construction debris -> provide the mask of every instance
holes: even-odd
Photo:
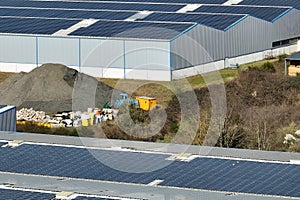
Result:
[[[101,121],[106,121],[115,119],[114,110],[112,109],[100,109],[94,108],[96,109],[88,108],[88,112],[75,111],[77,112],[67,112],[59,113],[51,115],[47,115],[44,111],[36,111],[32,108],[26,109],[28,108],[23,108],[17,112],[17,123],[23,125],[29,122],[34,124],[38,126],[42,126],[50,128],[69,127],[89,126],[92,125],[101,123]]]
[[[22,110],[17,111],[17,120],[24,121],[32,121],[39,122],[43,121],[46,117],[46,113],[42,111],[36,111],[32,109],[34,108],[28,108],[30,109],[24,108],[20,109]]]

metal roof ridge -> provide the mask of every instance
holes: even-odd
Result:
[[[173,41],[184,34],[188,32],[197,26],[198,24],[196,21],[192,26],[183,31],[172,38],[170,39],[171,43]]]
[[[235,22],[224,29],[224,31],[226,31],[233,27],[245,19],[251,15],[247,14],[245,15],[241,18]]]
[[[271,21],[272,23],[278,20],[288,13],[292,10],[294,9],[294,7],[290,7],[289,9],[279,15]]]

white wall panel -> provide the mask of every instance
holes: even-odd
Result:
[[[50,63],[56,63],[63,64],[68,66],[69,65],[78,66],[79,62],[79,44],[78,39],[68,38],[55,38],[45,37],[42,37],[38,38],[38,48],[39,64]]]
[[[10,36],[2,35],[0,37],[0,62],[13,63],[21,63],[32,64],[36,63],[36,38],[34,37],[14,36]]]
[[[172,71],[172,78],[173,80],[185,78],[187,77],[210,72],[222,69],[224,68],[224,60],[219,60],[221,61],[212,62],[187,68]]]
[[[101,78],[124,78],[124,69],[116,68],[111,68],[93,67],[82,67],[81,70],[81,72],[89,75],[94,77]]]
[[[125,65],[126,69],[133,69],[156,70],[165,70],[165,71],[170,69],[170,46],[169,42],[165,42],[143,41],[125,41]]]
[[[27,64],[11,63],[6,63],[0,62],[0,71],[3,72],[16,72],[14,73],[23,72],[29,72],[35,68],[38,67],[34,64]]]
[[[81,66],[88,67],[105,67],[124,68],[124,42],[120,40],[110,40],[90,39],[82,39],[80,40],[81,52]]]
[[[170,71],[154,70],[150,70],[132,69],[127,69],[126,72],[126,79],[137,79],[146,80],[163,81],[169,81],[171,80],[171,76]]]

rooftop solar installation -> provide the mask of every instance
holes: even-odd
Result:
[[[73,20],[51,19],[29,18],[0,18],[0,33],[11,33],[32,34],[52,34],[61,29],[65,29],[79,22],[81,20]]]
[[[53,194],[44,193],[27,191],[16,190],[4,189],[0,189],[0,199],[3,200],[40,200],[50,200],[54,198],[56,196]]]
[[[298,0],[244,0],[239,3],[241,5],[256,5],[273,6],[291,6],[295,8],[300,9],[300,1]]]
[[[116,200],[118,199],[108,198],[93,197],[79,196],[74,199],[75,200]]]
[[[176,23],[161,23],[141,22],[137,22],[115,21],[99,21],[94,24],[86,28],[81,28],[71,33],[70,35],[77,36],[82,36],[105,37],[113,37],[136,38],[160,39],[170,39],[174,37],[194,25],[190,23],[186,24]]]
[[[113,1],[126,2],[147,2],[163,3],[174,3],[191,4],[222,4],[228,1],[229,0],[92,0],[95,1],[108,1],[115,2]]]
[[[188,188],[234,192],[261,194],[294,197],[300,197],[300,165],[239,160],[222,159],[201,157],[188,162],[173,161],[165,160],[169,156],[164,154],[103,150],[96,149],[89,151],[83,148],[23,144],[15,148],[0,148],[0,171],[7,172],[76,178],[121,182],[143,184],[148,184],[158,179],[164,181],[159,185],[184,188]],[[134,168],[138,166],[144,168],[150,167],[159,163],[164,162],[169,163],[164,167],[151,172],[134,173],[119,171],[111,168],[102,163],[106,161],[114,162],[114,166],[129,167]],[[97,155],[103,158],[102,162],[96,159]],[[123,165],[129,161],[132,163],[127,166]]]
[[[172,21],[179,22],[196,22],[203,25],[217,29],[224,30],[228,27],[245,17],[245,15],[232,15],[204,14],[195,14],[175,13],[153,13],[141,20],[146,21],[167,21],[174,22]]]
[[[184,5],[156,4],[146,3],[148,4],[132,3],[125,3],[103,2],[81,2],[75,1],[77,2],[65,1],[38,1],[18,0],[1,0],[0,2],[0,6],[11,7],[25,7],[40,8],[44,8],[51,9],[49,8],[66,9],[93,9],[93,10],[97,9],[118,10],[135,10],[140,11],[144,10],[157,11],[163,11],[174,12],[178,10],[184,6]]]
[[[64,10],[46,9],[41,10],[39,9],[26,9],[6,8],[0,8],[1,17],[2,16],[13,16],[24,17],[45,18],[58,18],[87,19],[91,18],[96,19],[102,19],[119,20],[123,20],[135,14],[137,12],[125,12],[117,11],[119,12],[103,11],[94,11],[72,10]]]
[[[269,21],[271,21],[275,19],[289,10],[291,8],[273,7],[265,7],[235,6],[217,6],[202,5],[197,9],[192,12],[198,12],[217,13],[222,13],[241,14],[249,14],[255,17]]]

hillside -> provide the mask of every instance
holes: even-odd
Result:
[[[192,144],[199,144],[214,145],[223,147],[286,151],[300,151],[299,143],[294,141],[286,143],[284,141],[287,134],[291,134],[295,136],[295,132],[300,129],[300,77],[287,77],[283,75],[283,62],[276,60],[269,60],[242,66],[239,70],[233,69],[222,70],[219,75],[223,77],[226,94],[227,111],[224,123],[218,122],[219,119],[212,119],[211,114],[213,107],[209,90],[216,90],[221,88],[219,84],[224,85],[218,81],[215,75],[206,75],[206,79],[212,82],[208,89],[203,77],[197,76],[188,78],[189,83],[193,86],[193,91],[189,91],[180,95],[186,98],[185,104],[189,104],[189,98],[193,92],[195,93],[199,102],[199,108],[200,118],[198,131],[193,140]],[[180,127],[184,127],[188,131],[190,126],[189,122],[185,124],[181,122],[181,115],[182,111],[180,105],[176,96],[171,97],[173,93],[168,89],[169,83],[149,83],[137,89],[134,94],[138,95],[147,94],[154,96],[165,106],[168,117],[164,126],[159,134],[151,137],[147,140],[167,142],[186,143],[186,141],[175,140],[177,134]],[[116,126],[108,125],[102,126],[107,132],[107,136],[111,138],[123,138],[128,139],[128,136]],[[135,113],[134,110],[131,114],[136,123],[144,124],[149,122],[149,116],[144,113]],[[207,133],[213,131],[217,138],[220,132],[221,137],[213,143],[209,140],[215,139],[207,137]],[[142,85],[134,81],[122,81],[122,86],[127,85]],[[108,84],[114,84],[110,79]],[[210,124],[214,124],[215,127],[211,128]],[[175,80],[173,84],[178,84]],[[130,88],[125,88],[130,92]],[[138,138],[129,138],[132,139],[140,139]],[[123,84],[127,82],[131,84]]]
[[[227,69],[201,76],[196,76],[183,80],[168,82],[158,82],[110,79],[101,79],[99,85],[106,88],[106,91],[111,93],[111,87],[134,95],[145,95],[158,98],[158,102],[165,111],[159,109],[149,113],[131,108],[129,108],[131,119],[126,115],[119,116],[125,124],[115,121],[102,123],[102,131],[99,131],[99,127],[80,128],[76,130],[78,135],[85,136],[150,141],[180,143],[190,143],[200,145],[214,145],[223,147],[286,151],[300,151],[299,143],[295,141],[284,143],[286,134],[293,134],[296,138],[295,131],[300,130],[300,77],[284,77],[283,72],[283,63],[275,59],[245,65],[238,69]],[[227,104],[227,108],[221,108],[227,113],[222,113],[213,106],[211,91],[217,91],[223,87],[226,91],[226,102],[219,102],[221,106]],[[5,88],[5,84],[16,84],[14,80],[22,81],[27,74],[12,74],[0,73],[5,80],[0,87]],[[199,106],[199,121],[192,110],[181,110],[193,106],[192,97],[195,93]],[[193,128],[192,123],[197,123],[196,135],[189,135],[185,138],[192,137],[187,141],[177,136],[182,129],[187,135]],[[40,128],[24,127],[19,126],[17,130],[22,131],[42,132],[55,134],[55,131],[44,130]],[[34,105],[33,98],[17,104],[21,107]],[[60,99],[60,109],[66,108],[70,104],[65,104],[62,100],[68,100],[69,96]],[[57,134],[74,134],[74,130],[70,131],[57,130]],[[55,83],[55,87],[62,83],[66,88],[71,85],[62,79],[60,83]],[[212,110],[219,116],[224,115],[225,119],[224,124],[220,117],[212,117]],[[34,102],[38,102],[37,108],[44,109],[38,98]],[[130,133],[121,126],[134,127]],[[188,84],[191,88],[184,88],[182,84]],[[71,95],[72,87],[66,94]],[[23,92],[28,95],[34,87],[30,91]],[[3,101],[9,97],[4,95]],[[151,128],[151,120],[155,122]],[[182,97],[180,104],[178,97]],[[49,99],[52,103],[56,99]],[[37,77],[31,77],[32,81]],[[40,93],[32,93],[36,96]],[[52,90],[43,89],[48,92]],[[187,113],[182,117],[183,112]],[[49,104],[45,104],[50,108]]]

